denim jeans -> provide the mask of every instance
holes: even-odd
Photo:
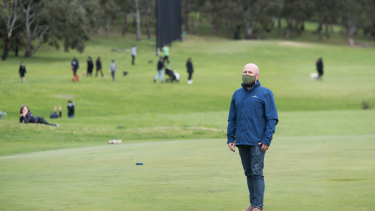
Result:
[[[265,152],[261,151],[261,146],[248,146],[242,145],[238,146],[238,147],[245,175],[246,174],[249,193],[250,202],[251,206],[263,209],[263,202],[265,187],[264,177],[263,174],[264,160]]]
[[[158,72],[156,76],[154,77],[154,81],[155,81],[159,78],[160,78],[160,82],[163,82],[163,75],[164,77],[163,69],[159,70],[158,71]]]
[[[115,74],[116,72],[115,71],[111,71],[112,79],[114,82],[115,80]]]

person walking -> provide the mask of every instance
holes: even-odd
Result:
[[[135,45],[133,45],[131,49],[132,63],[132,65],[135,65],[135,58],[137,53],[137,49]]]
[[[156,82],[158,78],[160,78],[160,82],[163,83],[163,78],[164,74],[163,70],[164,66],[163,57],[160,57],[158,62],[157,65],[157,73],[154,78],[153,82],[155,83]]]
[[[98,76],[98,72],[100,72],[102,77],[104,77],[104,75],[102,69],[102,65],[100,56],[98,56],[96,62],[96,78]]]
[[[164,57],[163,59],[165,59],[162,61],[167,62],[169,68],[170,61],[169,63],[169,48],[165,45],[162,49]]]
[[[77,75],[77,71],[79,68],[79,63],[76,57],[74,57],[71,63],[73,74],[75,77]]]
[[[194,71],[193,69],[193,65],[190,57],[189,57],[186,64],[188,75],[188,82],[186,83],[191,84],[193,83],[192,79],[192,75]]]
[[[317,79],[321,79],[321,78],[323,74],[323,61],[321,56],[316,62],[316,67],[318,74],[318,75]]]
[[[90,76],[91,78],[93,70],[94,66],[91,56],[89,56],[87,62],[87,76]]]
[[[117,66],[114,59],[113,58],[111,65],[110,64],[110,69],[112,77],[113,83],[115,80],[115,74],[117,70]]]
[[[249,193],[250,205],[245,211],[259,211],[263,210],[263,202],[265,187],[263,171],[264,163],[264,157],[266,152],[269,148],[278,120],[278,116],[273,94],[271,90],[262,86],[259,81],[259,68],[254,63],[249,63],[244,66],[242,74],[242,88],[236,90],[232,97],[228,119],[227,138],[227,143],[230,150],[234,152],[236,147],[238,147],[241,160],[244,171],[247,178],[247,182]]]
[[[24,83],[25,80],[26,68],[24,64],[24,62],[21,62],[19,69],[19,73],[20,77],[22,83]]]

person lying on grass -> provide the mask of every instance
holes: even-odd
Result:
[[[37,116],[33,116],[30,110],[29,110],[28,106],[24,105],[22,105],[20,109],[20,123],[24,122],[25,123],[39,123],[57,127],[60,125],[56,124],[53,124],[49,123],[42,117]]]

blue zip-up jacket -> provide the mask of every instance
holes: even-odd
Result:
[[[238,145],[256,145],[260,142],[266,145],[270,145],[275,129],[276,125],[278,122],[278,116],[272,91],[267,88],[261,86],[260,82],[258,80],[248,91],[243,83],[241,88],[235,91],[232,97],[228,120],[227,137],[227,143],[235,142]]]

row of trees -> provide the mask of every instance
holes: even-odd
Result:
[[[2,60],[6,60],[8,55],[9,50],[13,50],[17,57],[19,48],[25,49],[24,57],[31,57],[45,42],[58,48],[63,45],[64,50],[75,49],[82,53],[85,46],[85,41],[89,39],[89,35],[101,31],[109,32],[113,21],[123,19],[122,35],[126,35],[130,21],[134,19],[134,25],[136,29],[136,39],[141,40],[141,15],[146,26],[147,36],[151,38],[151,29],[154,13],[154,9],[155,5],[154,1],[140,0],[40,0],[0,0],[0,36],[2,40],[1,46],[3,50],[2,55]]]
[[[0,0],[0,37],[2,41],[2,59],[6,60],[9,50],[14,50],[17,56],[20,48],[25,49],[24,57],[31,57],[45,42],[58,48],[63,45],[64,50],[75,49],[82,52],[85,46],[84,44],[91,34],[103,31],[108,34],[111,30],[111,26],[114,21],[122,23],[122,35],[127,34],[131,22],[134,26],[137,41],[142,39],[141,28],[145,30],[149,39],[155,29],[155,0],[10,0]],[[360,31],[369,36],[375,36],[375,13],[371,12],[375,9],[375,0],[230,0],[182,0],[182,7],[183,31],[198,33],[198,23],[204,22],[210,24],[214,34],[219,34],[224,31],[246,39],[251,39],[259,37],[261,33],[276,31],[287,39],[304,31],[304,22],[312,20],[318,22],[317,33],[321,40],[323,36],[330,37],[333,25],[340,25],[345,29],[349,44],[354,45],[354,38]],[[282,21],[286,21],[286,26],[281,25]]]
[[[362,31],[365,35],[375,36],[375,1],[373,0],[233,0],[229,1],[225,0],[183,0],[183,11],[184,27],[188,32],[191,25],[196,26],[196,22],[203,18],[207,18],[211,24],[216,33],[223,31],[232,32],[243,31],[245,39],[256,38],[262,32],[269,32],[276,29],[279,35],[289,39],[292,34],[297,35],[304,31],[304,23],[311,20],[318,22],[317,34],[321,40],[325,35],[328,39],[332,32],[332,25],[340,25],[345,29],[349,44],[354,45],[354,39],[357,34]],[[282,20],[286,21],[286,26],[282,28]]]

